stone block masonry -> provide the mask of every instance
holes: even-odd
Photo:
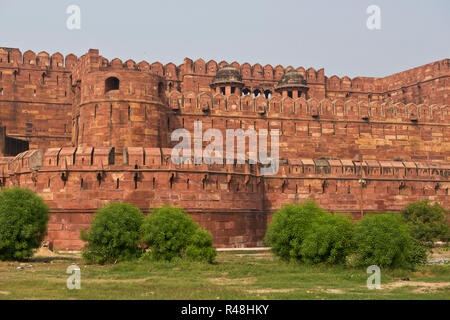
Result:
[[[449,58],[383,78],[326,77],[324,70],[256,65],[185,59],[181,65],[114,60],[109,61],[92,49],[82,56],[26,52],[11,48],[0,48],[0,184],[2,188],[16,186],[26,187],[39,193],[52,210],[47,239],[57,249],[76,250],[83,246],[78,231],[88,228],[94,212],[108,202],[118,200],[133,203],[147,213],[153,208],[165,204],[182,207],[202,226],[212,233],[214,244],[219,247],[248,247],[263,246],[264,234],[273,212],[285,204],[313,199],[331,212],[348,212],[359,218],[362,205],[364,212],[398,211],[409,202],[424,199],[435,201],[450,210],[450,137]],[[175,144],[170,138],[175,129],[185,128],[193,134],[195,121],[202,121],[203,131],[213,127],[224,133],[228,129],[279,129],[280,166],[277,175],[261,175],[261,164],[173,164],[170,153]]]

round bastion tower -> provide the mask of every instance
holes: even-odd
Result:
[[[72,140],[74,146],[83,147],[89,146],[94,147],[114,147],[116,163],[121,163],[124,147],[165,147],[167,143],[167,116],[168,108],[166,103],[164,79],[153,73],[124,65],[120,60],[116,59],[104,66],[96,62],[95,56],[87,56],[87,63],[82,64],[78,79],[73,84],[75,95],[73,113],[73,131]],[[97,56],[99,61],[103,58]]]

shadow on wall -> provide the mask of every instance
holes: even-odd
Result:
[[[6,127],[0,127],[0,154],[6,156],[16,156],[16,155],[25,151],[29,150],[29,142],[24,140],[21,140],[16,138],[10,137],[6,135]]]

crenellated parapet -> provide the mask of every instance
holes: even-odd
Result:
[[[193,91],[197,93],[209,91],[208,86],[221,68],[230,65],[240,73],[244,82],[244,89],[257,94],[269,91],[273,95],[277,84],[288,71],[295,70],[302,75],[312,90],[309,97],[320,99],[327,97],[331,99],[337,99],[353,98],[359,100],[385,101],[391,98],[396,102],[413,103],[436,103],[438,99],[448,99],[448,87],[445,82],[449,75],[449,60],[445,59],[403,72],[382,78],[366,77],[349,77],[325,76],[324,68],[317,70],[313,68],[296,67],[298,68],[267,65],[254,64],[233,62],[229,63],[225,61],[217,62],[213,60],[206,62],[202,59],[192,60],[186,57],[182,65],[177,66],[171,63],[164,65],[158,62],[150,63],[144,61],[138,64],[137,68],[141,70],[150,70],[164,77],[168,84],[168,92],[175,90],[182,92]],[[428,92],[427,85],[430,81],[436,86],[441,87],[447,94],[441,95],[434,92]],[[124,67],[135,67],[134,61],[130,60],[123,64]],[[111,65],[109,61],[105,60],[105,65]],[[444,100],[446,104],[450,100]]]
[[[0,119],[1,125],[6,127],[8,136],[12,138],[26,141],[33,148],[45,148],[55,145],[70,145],[71,120],[70,120],[72,100],[71,79],[71,69],[76,63],[78,59],[75,55],[70,54],[65,57],[59,53],[50,55],[45,52],[35,53],[29,50],[22,54],[20,50],[13,48],[2,48],[0,50]]]
[[[262,96],[258,97],[204,93],[196,94],[192,92],[185,94],[174,92],[168,96],[169,107],[173,112],[169,116],[169,136],[174,130],[184,128],[193,134],[195,121],[201,121],[203,130],[219,129],[224,137],[227,129],[279,130],[280,156],[289,159],[308,157],[320,157],[337,156],[350,159],[362,153],[368,159],[391,160],[393,155],[408,160],[450,161],[450,105],[436,105],[370,102],[351,99],[343,100],[292,98],[275,96],[268,99]],[[169,146],[174,146],[176,142],[171,142]]]
[[[66,55],[66,57],[59,53],[55,53],[51,55],[44,51],[37,54],[30,50],[27,51],[22,54],[20,50],[15,48],[8,48],[0,47],[0,86],[3,90],[2,96],[6,98],[18,100],[27,100],[37,102],[55,103],[56,101],[62,104],[68,102],[71,97],[70,87],[71,85],[71,71],[79,59],[73,54]]]
[[[153,206],[171,203],[196,211],[209,209],[224,210],[258,210],[262,212],[275,210],[287,202],[313,198],[325,203],[332,210],[346,210],[353,213],[363,187],[366,199],[366,210],[376,211],[385,208],[400,208],[409,201],[425,198],[436,199],[445,206],[449,206],[450,163],[410,161],[392,161],[336,159],[329,158],[307,159],[281,159],[278,172],[273,175],[261,175],[260,165],[242,164],[190,164],[176,165],[171,162],[171,148],[127,148],[124,163],[117,163],[112,148],[57,148],[28,151],[6,161],[0,161],[1,180],[4,186],[25,186],[47,197],[51,204],[64,197],[66,206],[81,199],[94,200],[96,205],[116,199],[129,200],[147,210]]]
[[[321,100],[300,98],[281,97],[277,96],[269,98],[261,96],[255,97],[250,95],[242,96],[231,94],[226,95],[218,93],[214,94],[205,92],[198,94],[191,92],[181,93],[176,91],[170,93],[168,97],[169,107],[179,115],[226,116],[269,118],[308,119],[324,119],[332,121],[389,121],[411,123],[431,123],[450,124],[450,105],[441,105],[409,104],[389,102],[382,103],[378,102],[359,101],[352,99],[337,99],[333,100],[326,98]]]
[[[176,90],[183,92],[192,91],[197,93],[209,91],[209,84],[220,69],[229,64],[240,73],[245,84],[245,88],[253,92],[263,92],[267,89],[272,94],[276,93],[274,88],[288,71],[295,70],[302,75],[312,89],[310,97],[318,99],[326,97],[333,99],[340,98],[371,99],[377,101],[384,101],[389,98],[406,103],[436,103],[437,97],[448,99],[448,87],[445,80],[449,78],[449,59],[445,59],[382,78],[366,77],[358,77],[350,78],[346,76],[342,77],[333,76],[327,77],[323,68],[318,70],[314,68],[273,66],[269,64],[265,65],[233,62],[229,63],[225,61],[217,62],[213,60],[206,62],[202,59],[193,60],[186,57],[182,64],[177,66],[173,63],[163,64],[159,62],[150,63],[146,61],[136,62],[130,59],[124,62],[117,58],[110,61],[100,55],[95,63],[101,68],[113,68],[119,70],[134,70],[154,73],[164,78],[167,83],[167,93]],[[59,53],[49,54],[45,52],[35,53],[29,50],[22,54],[20,50],[15,48],[0,48],[0,67],[8,67],[13,69],[26,68],[33,71],[43,70],[48,72],[57,71],[72,72],[75,80],[79,78],[79,72],[90,70],[85,65],[89,52],[79,58],[70,53],[65,57]],[[446,95],[433,97],[438,93],[427,92],[427,82],[433,82],[434,86],[438,85],[446,91]],[[90,52],[99,52],[91,48]]]
[[[174,172],[232,175],[262,179],[269,181],[275,180],[316,179],[328,180],[333,179],[363,179],[406,181],[441,181],[450,187],[450,163],[436,162],[394,160],[396,161],[368,160],[360,161],[356,160],[329,158],[307,159],[281,159],[278,172],[272,175],[261,175],[261,164],[249,164],[247,160],[244,164],[233,163],[213,164],[174,164],[171,159],[172,153],[172,148],[153,148],[131,147],[125,148],[125,154],[123,162],[118,163],[114,156],[114,147],[67,147],[65,148],[52,148],[45,150],[32,150],[24,152],[14,157],[1,158],[0,169],[3,173],[3,177],[13,176],[35,172],[117,172],[121,171],[134,172],[166,172],[168,177]]]
[[[63,70],[70,71],[77,62],[78,58],[72,53],[65,56],[58,52],[51,55],[44,51],[40,52],[37,55],[33,50],[28,50],[23,53],[17,48],[12,48],[0,47],[0,66],[5,67],[9,66],[20,67],[26,67],[32,69],[36,69]]]
[[[450,59],[444,59],[432,63],[381,78],[358,77],[354,78],[333,76],[326,78],[326,88],[328,97],[365,97],[371,100],[401,102],[405,103],[428,104],[442,103],[447,104],[450,102],[450,88],[448,84],[448,80],[450,76]]]
[[[58,103],[63,104],[70,101],[71,95],[70,89],[71,83],[71,71],[79,59],[74,55],[70,54],[65,57],[59,53],[55,53],[50,56],[47,52],[41,52],[37,54],[30,50],[26,51],[23,55],[19,49],[0,47],[0,88],[2,88],[2,93],[0,98],[7,98],[22,101],[24,100],[37,102]]]
[[[429,81],[435,81],[441,78],[450,76],[450,59],[445,59],[438,61],[404,71],[382,78],[380,82],[383,84],[386,91],[393,91],[397,89],[404,88],[422,83]]]

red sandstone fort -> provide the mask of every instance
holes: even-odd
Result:
[[[284,204],[312,199],[332,212],[349,212],[358,217],[361,211],[368,212],[398,211],[411,200],[430,199],[450,209],[450,60],[446,59],[382,78],[326,76],[324,70],[233,63],[185,59],[182,65],[113,60],[109,61],[92,49],[82,56],[26,52],[11,48],[0,48],[0,187],[20,186],[36,191],[52,209],[47,238],[58,249],[80,249],[84,244],[79,238],[79,229],[88,227],[95,211],[109,201],[118,200],[133,203],[146,212],[157,206],[168,204],[182,207],[201,225],[212,233],[214,244],[219,247],[262,246],[266,227],[272,213]],[[231,128],[279,130],[280,167],[276,175],[261,175],[261,164],[174,164],[171,160],[171,131],[182,128],[192,131],[195,120],[202,121],[203,129],[216,128],[224,131]]]

